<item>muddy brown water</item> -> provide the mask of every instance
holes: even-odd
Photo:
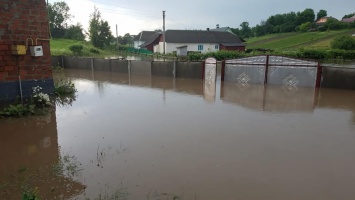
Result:
[[[256,200],[314,200],[355,199],[355,91],[305,88],[284,88],[279,86],[241,85],[230,83],[221,83],[218,78],[215,92],[206,93],[201,80],[160,77],[131,76],[107,72],[95,72],[80,70],[65,70],[66,76],[72,78],[78,90],[74,100],[68,104],[57,104],[56,109],[46,115],[14,119],[0,119],[0,199],[20,199],[24,189],[30,190],[37,187],[39,196],[43,199],[91,199],[109,197],[120,199],[164,199],[233,200],[237,199]]]

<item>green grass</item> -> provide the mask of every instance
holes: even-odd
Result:
[[[95,48],[90,42],[84,41],[79,41],[67,39],[61,39],[53,38],[50,43],[51,53],[52,56],[58,56],[62,55],[75,56],[73,52],[69,49],[70,46],[75,44],[79,44],[83,46],[83,52],[81,56],[86,57],[103,57],[115,55],[115,52],[114,52],[110,50],[104,50]],[[89,51],[91,50],[89,49],[94,49],[98,50],[99,54],[94,53]]]
[[[335,31],[317,32],[295,33],[291,33],[271,34],[259,37],[255,37],[247,39],[247,48],[263,48],[277,50],[281,51],[294,50],[301,48],[313,48],[330,49],[330,43],[335,37],[343,35],[350,35],[355,33],[355,29],[345,29],[343,30]]]

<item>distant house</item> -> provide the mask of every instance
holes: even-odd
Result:
[[[154,31],[143,31],[141,32],[133,38],[134,46],[134,48],[140,48],[138,47],[148,41],[149,38],[157,32]]]
[[[339,21],[339,20],[335,18],[330,16],[331,17],[323,17],[316,21],[316,25],[321,26],[325,24],[328,20],[333,19],[331,20]]]
[[[344,18],[340,21],[344,22],[349,23],[355,22],[355,14],[353,17],[349,18]]]
[[[216,29],[210,29],[210,31],[215,31],[224,32],[228,32],[234,34],[230,27],[223,27],[219,28],[219,27],[214,28]]]
[[[188,54],[188,52],[201,52],[199,53],[213,52],[221,50],[235,50],[244,51],[246,45],[242,42],[238,36],[229,32],[215,31],[188,30],[167,30],[165,33],[165,53],[175,53],[178,55],[184,56]],[[163,35],[160,33],[152,36],[147,42],[140,46],[141,48],[145,48],[152,51],[156,53],[164,53],[164,48]]]

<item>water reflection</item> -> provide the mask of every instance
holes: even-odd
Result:
[[[223,82],[221,89],[221,99],[226,102],[234,103],[248,108],[266,111],[283,112],[312,112],[318,103],[318,89],[312,88],[300,87],[289,87],[270,85],[258,85],[242,84],[227,82]]]
[[[310,88],[288,88],[251,85],[221,84],[218,78],[215,90],[205,90],[202,80],[178,79],[163,77],[131,76],[125,74],[79,70],[65,70],[66,76],[71,77],[78,90],[76,100],[71,102],[69,106],[58,105],[55,113],[41,123],[41,118],[19,119],[0,121],[0,148],[2,163],[9,163],[0,167],[0,180],[5,183],[10,181],[10,177],[23,165],[30,168],[59,162],[62,169],[72,169],[65,172],[60,170],[62,177],[79,185],[74,190],[72,199],[90,199],[107,197],[118,197],[122,199],[219,199],[230,200],[235,199],[314,200],[352,199],[355,195],[353,188],[355,184],[355,141],[354,106],[355,91],[322,89],[318,91]],[[35,144],[37,150],[27,150],[31,143]],[[26,162],[28,152],[37,152]],[[18,153],[13,156],[7,155],[11,150]],[[44,199],[53,197],[49,191]],[[10,193],[16,190],[4,189]],[[27,124],[26,128],[22,128],[22,124]],[[0,185],[0,192],[4,190]]]
[[[76,195],[84,190],[84,186],[78,182],[73,180],[75,174],[73,174],[74,166],[67,168],[72,160],[71,157],[64,156],[64,160],[61,154],[58,144],[56,125],[56,116],[54,111],[43,116],[22,118],[20,119],[5,119],[0,121],[1,132],[0,137],[0,199],[21,199],[21,195],[25,193],[33,193],[36,189],[40,198],[46,199],[51,196],[51,199],[66,199]],[[69,172],[68,169],[71,169],[71,176],[64,176]]]

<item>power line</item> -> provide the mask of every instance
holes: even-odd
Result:
[[[153,13],[158,12],[158,10],[153,11],[153,10],[150,11],[139,9],[127,7],[115,4],[104,2],[99,1],[95,0],[88,0],[95,3],[99,3],[105,6],[108,5],[114,6],[118,8],[126,9],[140,12],[145,13],[150,13],[154,12]]]

